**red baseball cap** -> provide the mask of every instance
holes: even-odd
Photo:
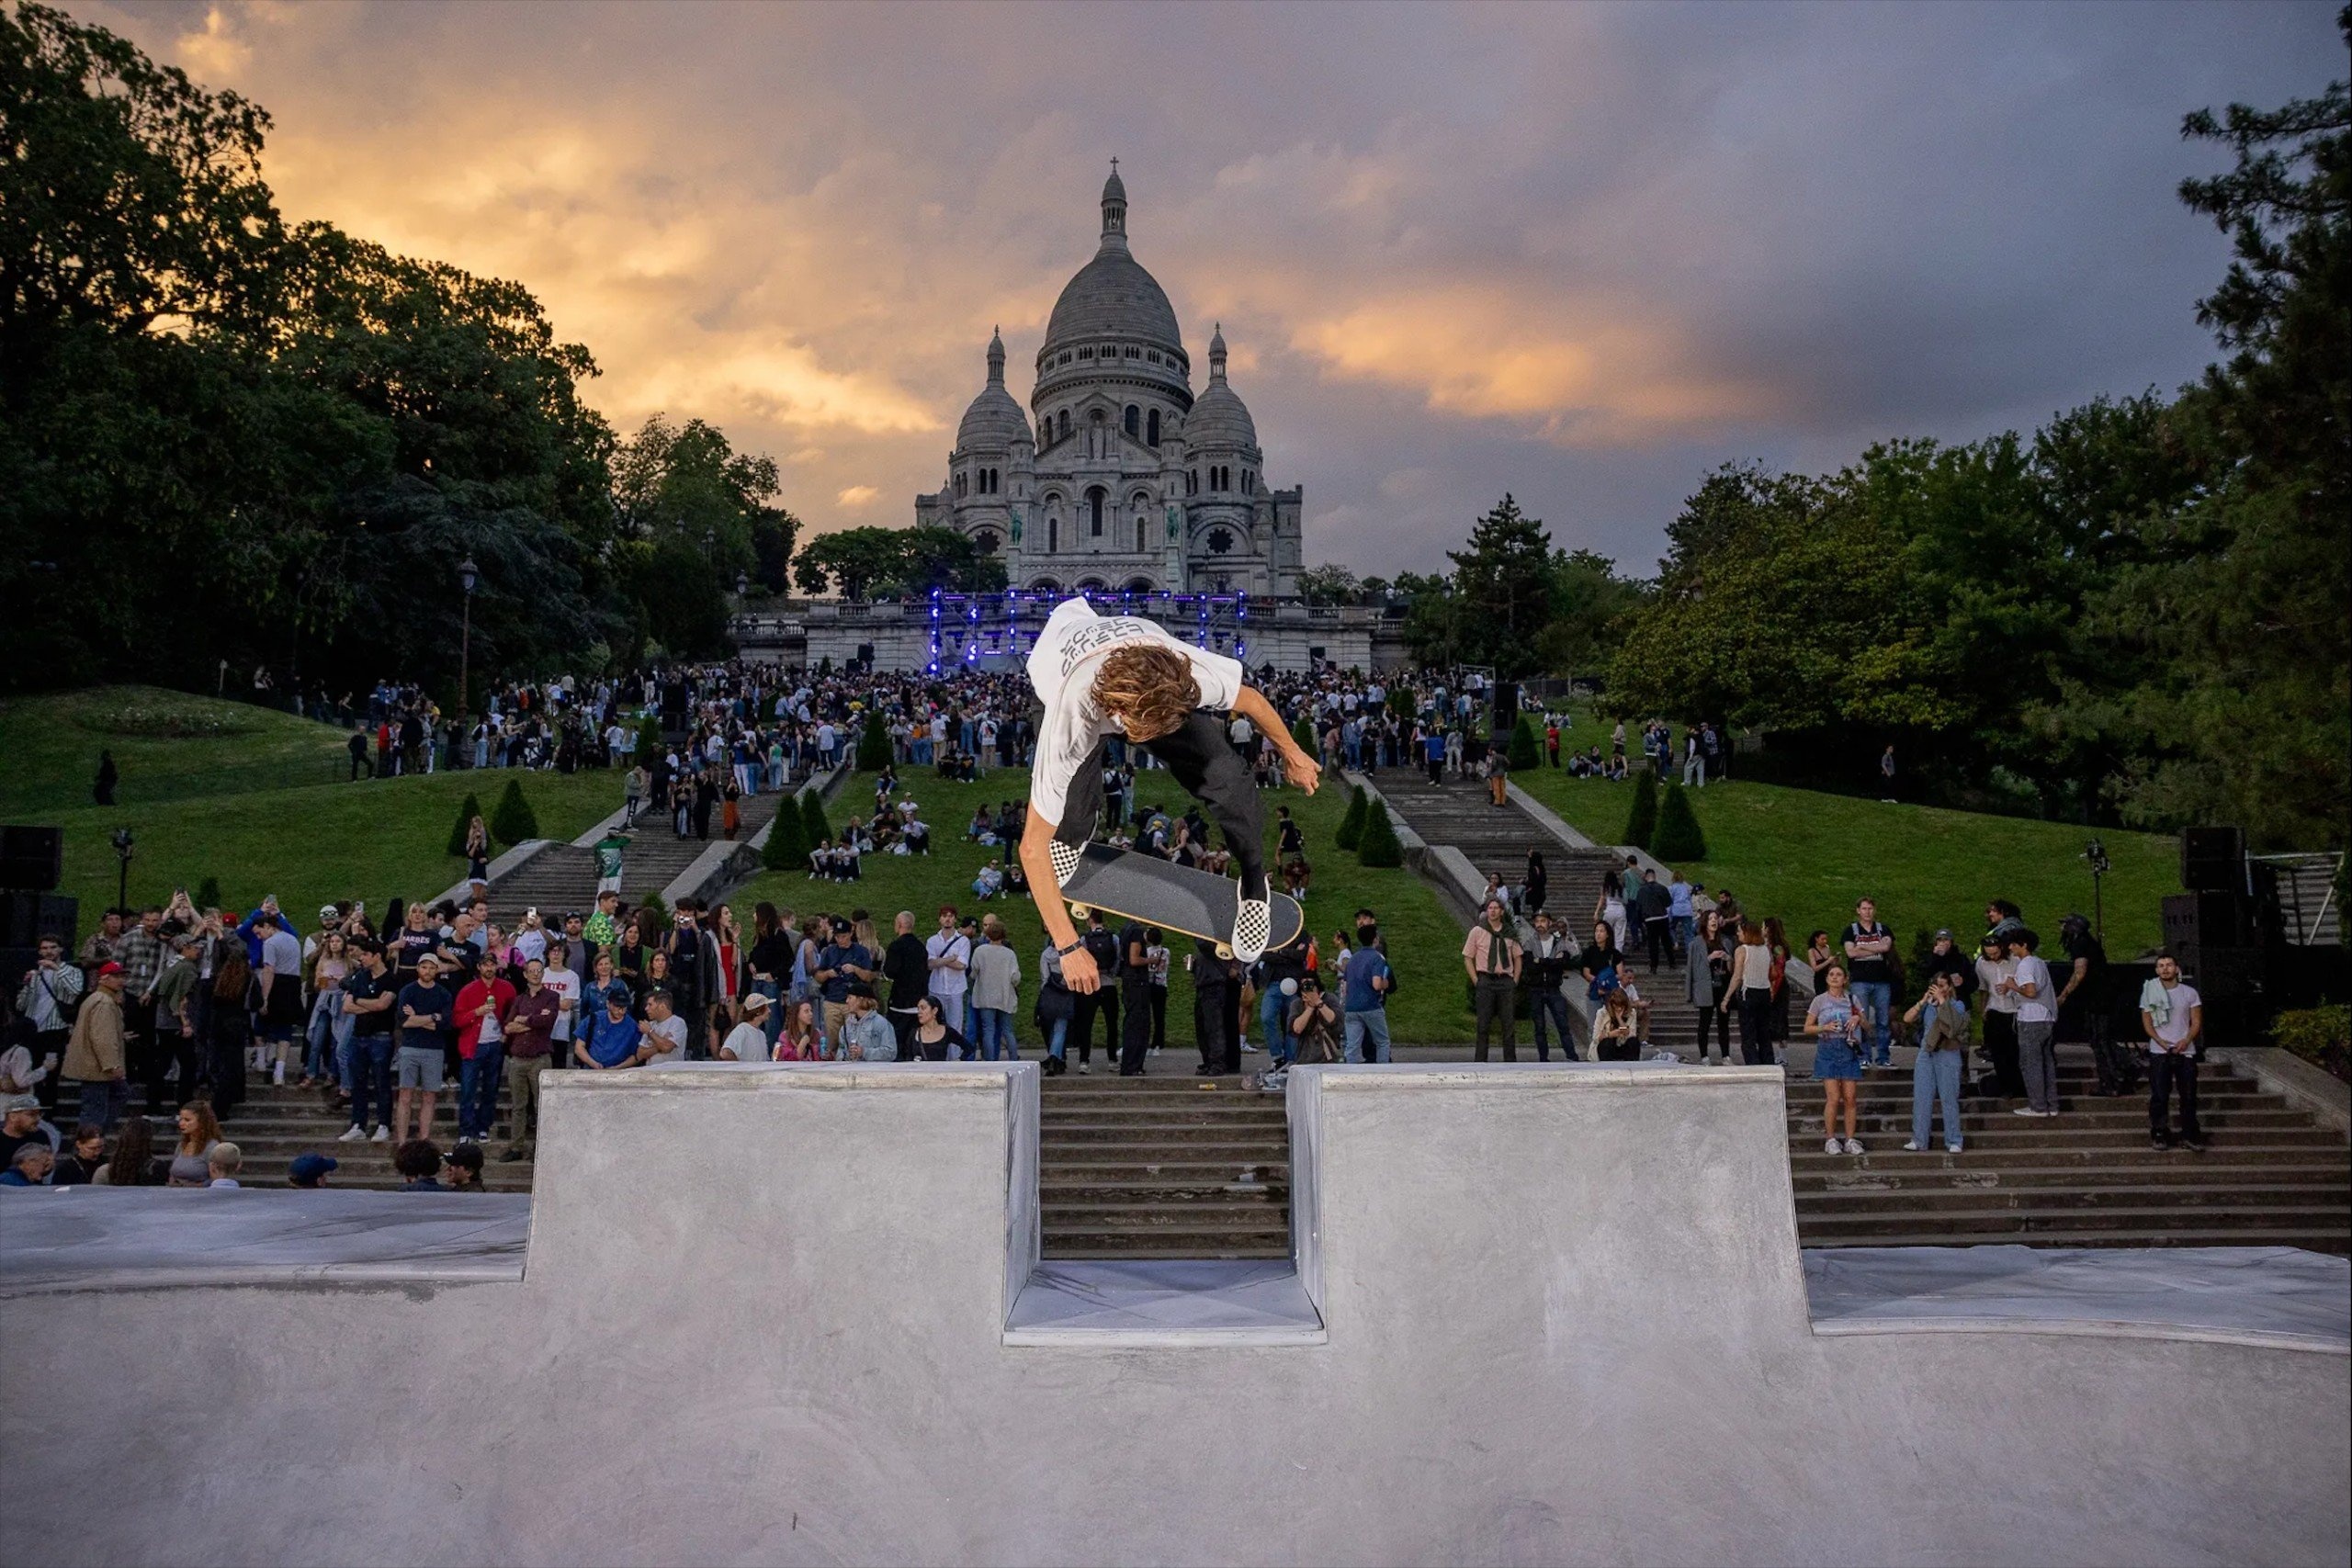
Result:
[[[100,965],[95,974],[99,976],[114,974],[121,974],[126,973],[123,965],[117,962],[109,961]]]

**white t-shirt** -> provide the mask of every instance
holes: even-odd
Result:
[[[749,1062],[766,1062],[770,1059],[766,1036],[758,1025],[746,1021],[736,1025],[722,1042],[722,1051],[732,1053],[735,1060]]]
[[[685,1020],[673,1016],[650,1023],[650,1032],[653,1036],[663,1041],[667,1048],[653,1054],[645,1065],[650,1066],[668,1065],[682,1060],[687,1038]]]
[[[2055,1020],[2055,992],[2048,964],[2036,954],[2029,953],[2016,962],[2013,983],[2020,987],[2030,984],[2036,987],[2036,995],[2017,997],[2018,1023],[2048,1022]]]
[[[557,1041],[570,1041],[572,1037],[577,1001],[581,992],[581,983],[578,975],[568,968],[548,968],[543,971],[542,983],[546,989],[557,995],[559,998],[574,1004],[571,1010],[560,1011],[550,1037]]]
[[[1055,607],[1026,661],[1030,682],[1046,708],[1037,740],[1029,802],[1031,810],[1057,826],[1067,809],[1069,787],[1080,768],[1090,764],[1102,737],[1123,731],[1091,697],[1092,661],[1112,649],[1156,643],[1182,654],[1191,664],[1204,708],[1228,711],[1238,698],[1244,673],[1238,660],[1179,641],[1156,624],[1134,616],[1099,616],[1084,598],[1072,598]]]
[[[2170,1008],[2167,1015],[2155,1021],[2153,1043],[2169,1049],[2177,1046],[2188,1035],[2191,1025],[2190,1011],[2201,1005],[2201,995],[2185,981],[2165,991]]]

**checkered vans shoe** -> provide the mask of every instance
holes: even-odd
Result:
[[[1252,964],[1262,956],[1271,936],[1271,901],[1266,896],[1254,898],[1245,897],[1238,899],[1234,932],[1230,945],[1236,958],[1243,964]]]
[[[1082,862],[1081,850],[1055,839],[1049,841],[1049,856],[1057,885],[1066,885],[1073,876]]]

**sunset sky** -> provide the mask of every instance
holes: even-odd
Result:
[[[1879,436],[2021,430],[2088,396],[2177,386],[2211,356],[2192,307],[2225,265],[2223,238],[2177,203],[2178,179],[2223,166],[2218,151],[2177,139],[2185,110],[2312,93],[2346,70],[2328,1],[2228,5],[1059,6],[225,3],[68,5],[215,86],[238,89],[276,115],[265,169],[288,218],[322,217],[390,246],[525,281],[604,368],[589,396],[624,431],[656,410],[707,418],[783,465],[786,504],[818,528],[910,521],[912,493],[938,486],[992,325],[1003,329],[1017,400],[1059,288],[1093,252],[1107,158],[1121,157],[1136,254],[1169,291],[1197,367],[1220,320],[1276,485],[1305,485],[1307,555],[1374,572],[1431,568],[1505,489],[1567,545],[1597,547],[1646,575],[1681,497],[1722,460],[1831,467]]]

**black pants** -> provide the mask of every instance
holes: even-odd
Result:
[[[1201,987],[1196,990],[1197,1034],[1200,1043],[1203,1074],[1209,1076],[1234,1075],[1240,1071],[1240,1050],[1234,1017],[1238,999],[1227,986]]]
[[[1106,1058],[1114,1055],[1110,1045],[1109,1021],[1114,1018],[1115,982],[1105,980],[1102,987],[1093,993],[1074,994],[1074,1008],[1066,1048],[1074,1048],[1080,1065],[1091,1063],[1097,1016],[1105,1018]]]
[[[1428,759],[1427,764],[1430,784],[1442,784],[1444,762],[1442,755]]]
[[[2149,1118],[2152,1135],[2158,1138],[2169,1138],[2169,1102],[2177,1088],[2180,1102],[2180,1135],[2187,1139],[2202,1141],[2198,1117],[2198,1064],[2194,1056],[2151,1050],[2148,1062],[2150,1084]]]
[[[1770,992],[1769,987],[1742,987],[1735,1002],[1739,1016],[1742,1058],[1749,1066],[1768,1066],[1772,1064],[1773,1055],[1770,1025]]]
[[[1719,1053],[1727,1063],[1731,1056],[1729,1014],[1724,1010],[1714,1005],[1696,1009],[1697,1029],[1695,1053],[1698,1058],[1704,1059],[1707,1054],[1707,1039],[1710,1029],[1713,1030]]]
[[[177,1098],[182,1101],[192,1096],[201,1070],[196,1034],[183,1035],[175,1025],[151,1031],[141,1065],[145,1105],[152,1115],[175,1107],[165,1098],[172,1093],[166,1077],[175,1064],[178,1069]]]
[[[2093,1053],[2099,1093],[2103,1096],[2127,1096],[2136,1089],[2139,1077],[2138,1055],[2131,1045],[2112,1040],[2110,1021],[2103,1013],[2094,1012],[2083,1021],[2081,1032],[2086,1036]]]
[[[1499,1020],[1504,1062],[1516,1062],[1516,1018],[1517,987],[1507,973],[1478,976],[1475,991],[1476,1031],[1476,1059],[1481,1062],[1489,1060],[1489,1027]]]
[[[1122,1043],[1119,1060],[1121,1076],[1139,1076],[1145,1071],[1145,1058],[1151,1043],[1152,1012],[1149,993],[1155,989],[1148,980],[1129,980],[1122,982]]]
[[[1263,897],[1268,890],[1261,799],[1248,766],[1227,739],[1224,723],[1205,710],[1194,710],[1178,728],[1142,746],[1164,765],[1181,786],[1208,807],[1238,866],[1246,895]],[[1081,847],[1091,839],[1103,807],[1102,775],[1110,738],[1105,738],[1072,781],[1054,838],[1064,844]]]
[[[1547,1019],[1557,1033],[1563,1060],[1576,1060],[1576,1052],[1570,1030],[1568,1005],[1557,984],[1538,986],[1531,991],[1534,1041],[1539,1061],[1548,1061]]]
[[[1671,920],[1669,916],[1647,917],[1644,921],[1643,936],[1646,945],[1649,970],[1654,974],[1658,970],[1662,954],[1667,960],[1668,968],[1679,966],[1679,957],[1671,938]]]
[[[1165,1047],[1166,1041],[1166,1016],[1168,995],[1168,987],[1155,983],[1148,987],[1151,1020],[1150,1050],[1158,1051]]]
[[[1984,1016],[1984,1052],[1993,1066],[1996,1091],[2001,1098],[2026,1099],[2026,1088],[2019,1066],[2015,1014],[1988,1010]]]

